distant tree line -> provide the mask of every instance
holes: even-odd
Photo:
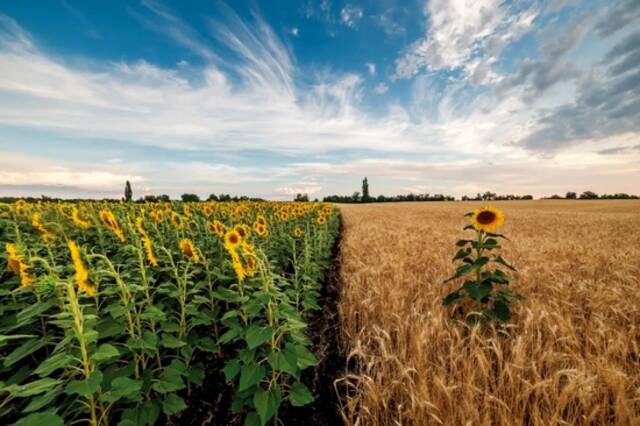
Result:
[[[323,201],[327,202],[342,203],[396,202],[401,201],[455,201],[454,197],[441,194],[414,194],[400,195],[388,197],[381,195],[376,197],[372,197],[369,192],[369,186],[366,176],[362,182],[362,193],[356,192],[349,196],[333,195],[324,197]],[[556,194],[549,197],[542,197],[545,199],[639,199],[638,195],[630,195],[625,193],[607,194],[599,195],[591,191],[585,191],[579,195],[575,192],[570,191],[563,197]],[[462,195],[461,201],[495,201],[518,200],[534,200],[533,196],[528,194],[524,195],[520,195],[508,194],[502,195],[489,191],[482,193],[478,193],[474,196]],[[296,194],[296,201],[301,201],[308,200],[307,194]]]
[[[605,194],[599,195],[592,191],[585,191],[579,195],[575,192],[567,192],[564,197],[557,194],[547,197],[543,197],[546,199],[585,199],[589,200],[598,199],[640,199],[640,197],[636,195],[632,195],[625,193]]]
[[[394,202],[426,201],[454,201],[455,197],[439,194],[430,195],[429,193],[423,194],[412,194],[412,193],[404,195],[388,196],[380,195],[376,197],[370,197],[367,199],[357,192],[350,196],[331,195],[323,198],[323,201],[327,202],[342,203],[371,203]]]
[[[461,201],[469,201],[473,200],[478,201],[492,201],[515,200],[533,200],[533,195],[515,195],[511,194],[505,195],[499,195],[492,192],[488,191],[484,193],[478,193],[474,196],[469,196],[465,195],[461,197]]]
[[[238,196],[236,195],[232,196],[229,194],[211,194],[207,197],[206,201],[219,201],[223,202],[230,201],[264,201],[263,199],[259,198],[244,196]],[[146,195],[142,201],[147,202],[170,201],[170,197],[166,195],[156,196],[150,195]],[[197,202],[201,201],[200,197],[196,194],[192,193],[185,193],[180,196],[180,200],[184,202]]]
[[[86,201],[96,201],[96,199],[82,198],[66,198],[52,197],[43,195],[40,197],[34,197],[30,196],[26,197],[22,197],[10,196],[0,197],[0,203],[14,203],[19,200],[23,200],[28,203],[45,202],[65,202],[74,203]],[[99,200],[110,203],[121,202],[121,199],[109,198],[103,198]]]
[[[370,195],[368,180],[366,176],[362,182],[362,192],[355,192],[350,196],[331,195],[323,198],[323,201],[337,203],[370,203],[393,202],[428,201],[454,201],[455,197],[441,194],[414,194],[412,193],[404,195],[388,196],[380,195],[376,197]]]

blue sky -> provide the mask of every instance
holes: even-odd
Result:
[[[0,195],[87,197],[120,196],[125,179],[132,181],[136,196],[165,193],[175,197],[184,192],[245,194],[273,199],[289,199],[299,191],[315,197],[356,192],[363,177],[368,176],[372,194],[424,193],[471,194],[481,191],[543,195],[585,190],[638,193],[640,166],[640,1],[556,0],[505,1],[498,0],[316,1],[138,1],[6,0],[0,3]]]

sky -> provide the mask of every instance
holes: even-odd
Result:
[[[540,196],[590,190],[600,193],[640,193],[640,0],[363,0],[271,1],[83,0],[0,0],[0,196],[121,197],[126,179],[132,182],[134,196],[227,193],[274,199],[291,199],[297,193],[307,193],[311,198],[358,192],[364,175],[368,177],[371,194],[442,193],[457,196],[485,191]]]

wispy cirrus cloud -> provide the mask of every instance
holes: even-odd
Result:
[[[141,0],[141,5],[153,14],[151,16],[139,12],[129,7],[129,13],[134,17],[142,24],[152,30],[165,35],[171,38],[176,42],[208,61],[212,62],[220,60],[217,54],[212,50],[204,39],[189,25],[177,16],[169,9],[161,3],[155,0]]]
[[[6,125],[45,128],[55,132],[85,137],[118,139],[129,142],[187,149],[238,149],[267,148],[277,150],[319,151],[343,145],[348,139],[350,146],[376,147],[380,149],[399,149],[410,144],[394,121],[374,120],[358,108],[362,79],[356,75],[328,75],[302,88],[293,83],[294,65],[288,50],[265,23],[258,20],[252,27],[237,19],[233,25],[211,23],[212,33],[236,54],[232,76],[213,63],[202,67],[160,68],[145,61],[98,64],[90,68],[77,68],[41,51],[16,23],[5,16],[0,59],[5,65],[0,72],[0,88],[5,102],[0,103],[0,121]],[[396,144],[389,145],[389,140],[395,140]],[[231,82],[239,77],[240,83]]]

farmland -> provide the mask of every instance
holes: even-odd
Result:
[[[474,232],[464,214],[485,204],[476,202],[444,202],[337,205],[322,203],[232,202],[82,203],[18,203],[0,205],[0,239],[5,267],[0,271],[0,419],[3,424],[184,424],[328,424],[379,425],[404,424],[611,424],[628,425],[640,422],[640,201],[567,201],[543,200],[494,202],[505,214],[500,252],[516,269],[509,287],[525,297],[512,303],[510,318],[502,324],[468,324],[456,317],[451,306],[443,306],[443,298],[460,285],[461,277],[445,283],[455,270],[456,242]]]
[[[455,270],[451,260],[466,221],[462,214],[482,204],[476,203],[400,203],[389,205],[341,205],[344,227],[341,255],[342,294],[339,304],[343,337],[352,367],[340,383],[344,390],[343,413],[347,424],[387,425],[392,424],[534,424],[609,424],[632,425],[640,421],[640,202],[594,201],[544,201],[494,202],[506,213],[504,255],[518,268],[513,285],[527,299],[513,304],[511,321],[506,330],[472,328],[450,320],[450,311],[441,301],[454,285],[442,283]]]
[[[301,378],[303,371],[318,364],[306,331],[309,318],[319,309],[318,300],[340,222],[334,206],[320,203],[169,203],[147,204],[93,202],[78,203],[27,203],[21,200],[14,204],[2,205],[0,234],[6,267],[0,273],[0,423],[43,424],[139,425],[171,422],[200,424],[206,420],[196,416],[202,402],[207,404],[208,423],[265,424],[277,416],[281,406],[301,407],[315,399]]]

